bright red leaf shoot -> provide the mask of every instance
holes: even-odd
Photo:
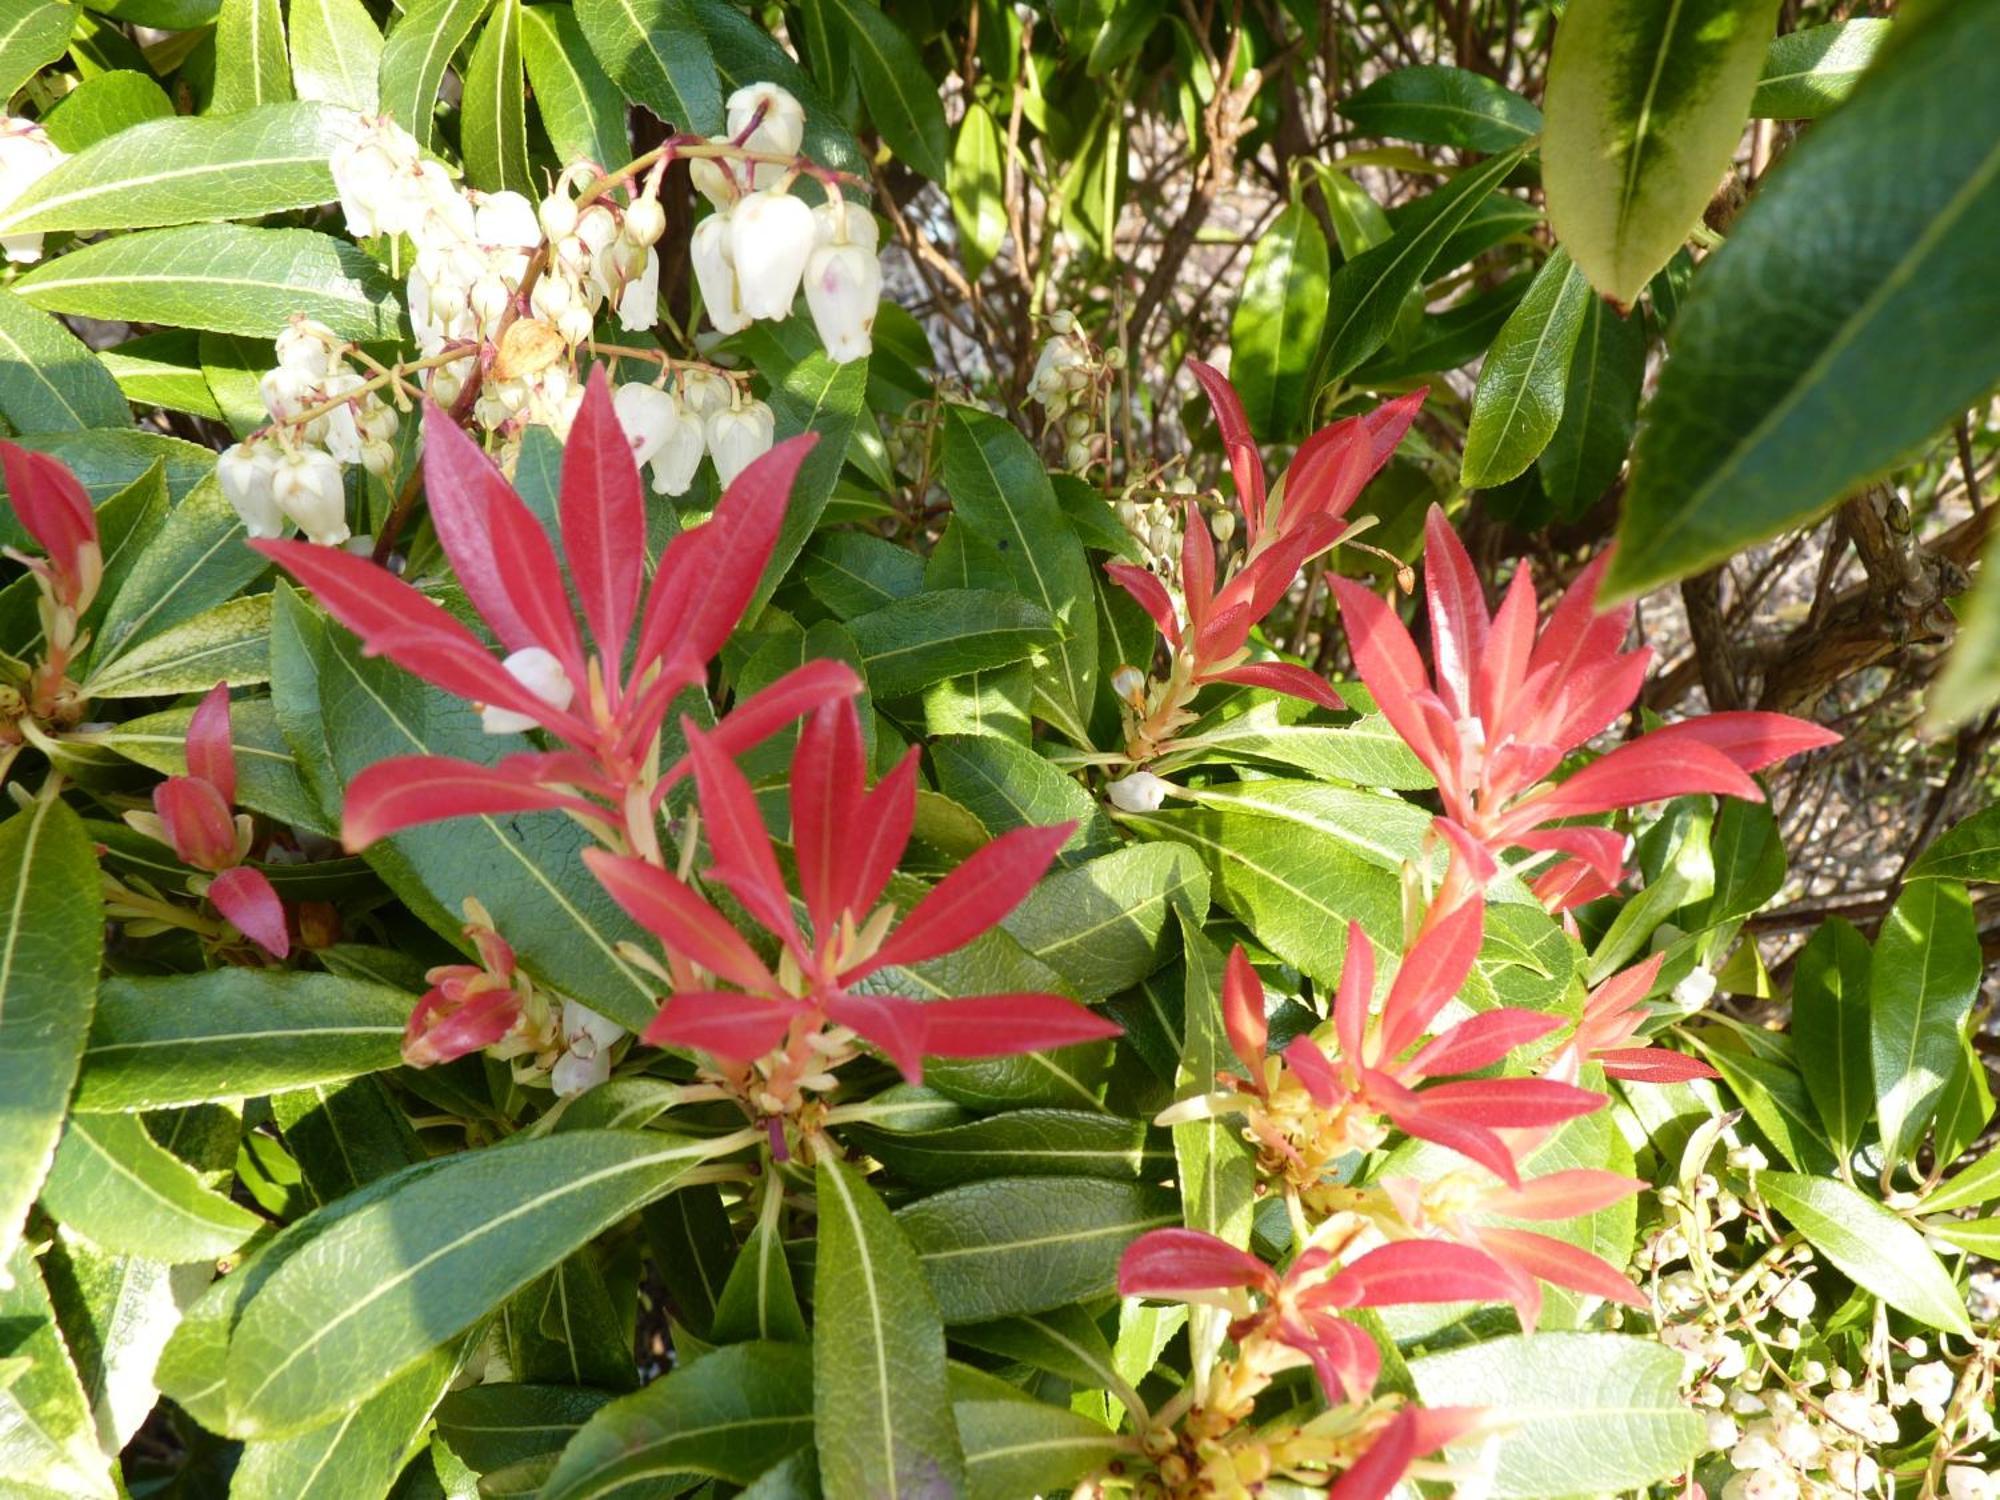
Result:
[[[426,497],[439,540],[468,599],[508,653],[503,662],[427,595],[359,556],[293,539],[252,543],[314,592],[329,614],[361,638],[364,648],[479,706],[488,732],[507,735],[538,726],[568,748],[510,755],[495,765],[437,756],[393,757],[365,768],[348,787],[342,838],[351,851],[413,825],[452,817],[560,809],[578,817],[609,844],[658,860],[655,813],[667,787],[686,772],[686,763],[659,766],[661,730],[676,695],[698,685],[747,606],[771,557],[798,470],[816,438],[808,433],[778,444],[737,476],[708,520],[674,537],[647,585],[645,510],[639,474],[600,367],[594,371],[564,452],[560,508],[562,559],[527,506],[467,434],[433,407],[423,417]],[[733,751],[748,747],[818,703],[859,690],[858,678],[844,663],[818,660],[796,669],[737,706],[711,731],[714,742]],[[570,585],[590,635],[579,630]]]
[[[1550,1062],[1549,1075],[1575,1081],[1585,1060],[1599,1063],[1608,1077],[1631,1082],[1662,1084],[1716,1078],[1716,1072],[1702,1060],[1657,1044],[1628,1045],[1652,1016],[1644,1004],[1656,981],[1666,954],[1660,953],[1607,979],[1589,994],[1575,1032]]]
[[[90,640],[81,623],[97,594],[103,577],[103,558],[89,494],[71,470],[55,458],[0,441],[0,466],[4,471],[10,505],[22,527],[46,555],[33,557],[7,547],[5,555],[23,564],[36,579],[43,652],[19,700],[0,708],[0,745],[17,747],[24,737],[20,718],[67,728],[82,719],[87,705],[66,672]]]
[[[1426,527],[1426,586],[1436,670],[1427,678],[1411,634],[1388,603],[1358,582],[1332,579],[1358,670],[1378,706],[1436,779],[1445,814],[1494,858],[1515,847],[1559,856],[1535,881],[1536,894],[1554,909],[1565,909],[1609,892],[1623,879],[1627,840],[1613,829],[1570,821],[1697,792],[1763,800],[1750,774],[1791,756],[1836,742],[1838,735],[1796,718],[1769,712],[1725,712],[1683,721],[1630,740],[1558,783],[1548,779],[1566,757],[1619,720],[1637,696],[1650,656],[1649,649],[1622,650],[1634,609],[1631,604],[1596,613],[1596,594],[1610,554],[1599,557],[1572,583],[1539,633],[1537,601],[1529,567],[1522,563],[1497,614],[1489,614],[1475,568],[1439,507],[1432,507]]]
[[[203,891],[218,912],[244,934],[275,957],[284,959],[290,947],[285,908],[265,874],[245,864],[254,835],[251,817],[233,812],[236,780],[228,685],[220,682],[206,694],[190,719],[186,738],[187,774],[166,778],[153,789],[153,811],[133,810],[124,815],[131,827],[169,846],[183,863],[210,874]]]
[[[857,1037],[874,1045],[913,1083],[921,1080],[924,1056],[985,1057],[1047,1049],[1116,1035],[1119,1027],[1066,997],[1040,993],[986,995],[924,1003],[881,990],[883,974],[960,949],[1000,922],[1031,891],[1075,825],[1013,829],[982,847],[901,915],[882,899],[911,831],[917,798],[914,748],[873,788],[868,787],[860,722],[852,701],[843,698],[815,709],[801,730],[790,776],[792,836],[804,922],[784,879],[750,785],[718,735],[686,727],[703,829],[712,858],[703,878],[724,888],[780,946],[775,972],[696,888],[645,860],[589,849],[584,859],[619,904],[665,946],[674,992],[644,1035],[647,1042],[704,1052],[719,1063],[719,1076],[756,1116],[772,1119],[796,1114],[806,1094],[832,1088],[832,1070],[855,1055]]]
[[[478,963],[435,966],[425,976],[430,987],[411,1012],[402,1043],[403,1060],[412,1067],[432,1067],[484,1049],[500,1061],[526,1054],[551,1054],[561,1043],[555,1010],[517,967],[512,947],[500,936],[483,906],[475,900],[466,901],[464,935],[473,945]]]
[[[1342,518],[1402,439],[1426,394],[1421,390],[1316,432],[1299,447],[1276,498],[1268,494],[1263,466],[1240,400],[1223,375],[1202,362],[1189,361],[1214,410],[1244,517],[1244,549],[1219,588],[1212,539],[1195,502],[1187,502],[1177,599],[1152,571],[1126,562],[1106,563],[1106,570],[1150,615],[1173,653],[1167,678],[1155,682],[1131,666],[1120,686],[1129,760],[1142,765],[1172,748],[1175,735],[1193,721],[1192,699],[1208,683],[1230,683],[1273,689],[1331,709],[1342,705],[1325,680],[1295,664],[1249,661],[1249,633],[1286,594],[1307,562],[1339,543],[1352,529]]]

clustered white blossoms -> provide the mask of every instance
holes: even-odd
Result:
[[[0,113],[0,211],[4,211],[35,182],[68,156],[52,142],[39,122]],[[9,262],[32,262],[40,259],[44,237],[41,231],[0,236],[0,246]]]
[[[1073,470],[1085,469],[1103,452],[1104,436],[1099,429],[1099,410],[1115,374],[1124,364],[1124,351],[1117,346],[1101,351],[1091,342],[1073,313],[1065,309],[1052,313],[1047,321],[1052,335],[1044,344],[1029,383],[1029,396],[1045,407],[1051,422],[1059,424],[1064,440],[1064,465]]]
[[[827,186],[827,202],[811,207],[788,191],[797,171],[781,162],[698,157],[690,159],[691,180],[716,208],[694,228],[689,246],[692,264],[710,322],[721,334],[735,333],[756,320],[788,318],[803,285],[809,312],[830,358],[841,364],[868,355],[882,284],[877,223],[867,211],[849,206],[835,186]],[[726,135],[711,142],[770,157],[795,159],[802,145],[805,117],[797,98],[778,86],[760,82],[735,91],[726,102]]]
[[[675,497],[688,491],[704,453],[713,458],[720,483],[727,486],[745,467],[774,444],[775,416],[767,404],[747,396],[737,384],[712,371],[694,368],[680,370],[668,390],[666,369],[657,383],[627,382],[614,391],[614,408],[640,466],[648,468],[654,492]]]
[[[395,466],[399,413],[346,360],[351,346],[323,324],[297,315],[276,340],[277,366],[262,376],[258,388],[273,425],[224,451],[218,459],[218,481],[252,538],[274,538],[292,523],[316,544],[338,545],[349,539],[343,466],[359,463],[377,476],[386,476]]]

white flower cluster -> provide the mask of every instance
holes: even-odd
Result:
[[[831,359],[843,363],[868,355],[882,283],[877,225],[869,212],[851,207],[830,187],[828,201],[814,208],[788,192],[794,170],[777,162],[695,158],[690,161],[691,178],[717,210],[696,225],[690,240],[690,257],[710,322],[723,334],[735,333],[757,319],[786,319],[803,284],[809,313]],[[782,158],[796,158],[803,140],[804,112],[796,97],[767,82],[739,89],[727,100],[727,134],[711,143]]]
[[[1051,314],[1048,320],[1052,335],[1044,344],[1029,382],[1029,396],[1044,406],[1051,421],[1060,424],[1065,443],[1064,464],[1072,470],[1082,470],[1100,454],[1102,435],[1098,430],[1098,412],[1113,376],[1124,364],[1122,348],[1099,351],[1084,333],[1074,314],[1065,309]]]
[[[0,211],[8,207],[35,182],[68,156],[52,142],[40,123],[0,113]],[[44,235],[40,232],[0,235],[0,246],[9,262],[32,262],[40,259]]]
[[[398,412],[345,361],[349,346],[326,326],[298,315],[276,341],[278,365],[260,378],[260,393],[274,426],[224,451],[218,459],[218,481],[252,538],[273,538],[294,523],[316,544],[338,545],[349,540],[343,466],[358,463],[381,477],[394,469]]]
[[[688,368],[677,375],[673,391],[660,384],[628,382],[614,392],[614,407],[639,465],[649,468],[653,490],[661,495],[678,496],[687,492],[704,453],[713,457],[721,485],[728,486],[751,462],[773,446],[776,416],[767,404],[744,395],[738,386],[712,371]]]

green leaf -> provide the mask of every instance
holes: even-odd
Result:
[[[1767,1170],[1756,1175],[1756,1190],[1766,1203],[1784,1217],[1840,1272],[1887,1304],[1932,1327],[1969,1336],[1971,1327],[1957,1289],[1919,1231],[1878,1203],[1836,1178]]]
[[[1181,740],[1199,744],[1192,761],[1230,764],[1252,759],[1293,768],[1327,780],[1380,789],[1427,790],[1436,784],[1430,773],[1381,714],[1369,712],[1342,726],[1290,722],[1296,715],[1295,700],[1279,699],[1262,702],[1217,724],[1203,723]],[[1353,707],[1361,695],[1353,685],[1343,683],[1339,689]]]
[[[1100,1470],[1111,1460],[1134,1452],[1135,1440],[1108,1430],[1101,1423],[1067,1409],[1030,1399],[956,1401],[952,1409],[964,1449],[970,1500],[1016,1500],[1025,1495],[1059,1495]]]
[[[811,1339],[799,1304],[778,1224],[773,1218],[759,1218],[735,1259],[716,1306],[712,1337],[721,1344],[771,1339],[801,1345]]]
[[[1943,6],[1909,20],[1847,104],[1801,138],[1734,223],[1727,244],[1704,262],[1671,330],[1669,353],[1639,439],[1608,590],[1625,597],[1698,569],[1815,516],[1979,399],[2000,379],[2000,345],[1961,336],[1990,319],[1995,285],[1979,247],[2000,236],[2000,16],[1986,6]],[[1851,233],[1828,236],[1829,222],[1850,226]]]
[[[91,843],[75,813],[51,795],[0,823],[0,1097],[6,1100],[7,1126],[0,1133],[0,1249],[11,1255],[32,1202],[52,1159],[90,1024],[102,947],[100,879]]]
[[[277,726],[269,700],[245,699],[231,703],[231,720],[238,780],[238,805],[310,832],[329,836],[337,831],[300,783],[296,763]],[[186,775],[185,736],[194,708],[184,706],[109,726],[96,742],[164,775]]]
[[[1574,354],[1592,299],[1589,283],[1563,248],[1557,247],[1544,263],[1527,292],[1497,336],[1482,365],[1465,440],[1459,483],[1466,488],[1491,488],[1519,476],[1542,454],[1558,427],[1564,411]]]
[[[1075,780],[1029,748],[991,734],[942,735],[930,743],[932,763],[941,790],[973,813],[990,833],[997,834],[1019,827],[1047,825],[1074,819],[1080,826],[1063,848],[1065,862],[1109,851],[1117,846],[1116,830],[1099,807]]]
[[[1924,1199],[1922,1207],[1925,1214],[1940,1213],[1981,1205],[2000,1197],[2000,1152],[1991,1152],[1940,1184],[1938,1188]]]
[[[263,1222],[228,1199],[206,1189],[194,1171],[152,1140],[137,1115],[75,1115],[70,1118],[40,1197],[46,1212],[110,1252],[146,1256],[171,1263],[213,1260],[239,1247]]]
[[[1008,664],[1040,651],[1054,651],[1059,637],[1045,610],[1015,595],[988,590],[945,590],[931,591],[855,618],[847,624],[860,650],[869,687],[878,700],[906,696],[945,678]]]
[[[726,0],[697,0],[696,19],[711,50],[724,93],[759,82],[777,83],[798,98],[806,113],[803,151],[815,162],[869,179],[869,157],[865,155],[837,109],[808,74],[765,28]]]
[[[780,377],[775,376],[770,398],[779,439],[810,431],[820,438],[801,466],[769,564],[743,618],[754,622],[814,531],[832,495],[866,401],[867,360],[834,364],[822,350],[816,349]]]
[[[340,1080],[398,1065],[401,1034],[414,998],[397,990],[331,975],[222,968],[204,973],[146,978],[110,977],[100,991],[75,1104],[79,1112],[142,1110],[260,1095]]]
[[[1988,541],[1973,587],[1958,606],[1959,622],[1955,642],[1942,670],[1926,699],[1925,728],[1933,733],[1964,723],[2000,699],[2000,531]]]
[[[814,1433],[813,1357],[798,1344],[746,1343],[718,1349],[635,1392],[598,1408],[569,1442],[541,1494],[542,1500],[585,1500],[631,1486],[630,1493],[650,1492],[644,1481],[663,1475],[707,1475],[747,1484],[775,1462],[810,1444]]]
[[[114,378],[123,397],[136,405],[160,407],[218,421],[224,417],[199,366],[198,335],[192,330],[165,330],[145,334],[93,355]]]
[[[298,313],[317,319],[345,339],[394,339],[401,317],[393,286],[379,267],[347,242],[309,230],[248,228],[232,225],[192,225],[113,238],[83,247],[20,278],[13,287],[25,301],[48,310],[111,320],[159,323],[233,333],[266,334]]]
[[[1502,152],[1526,143],[1542,129],[1542,113],[1525,99],[1491,79],[1465,69],[1440,65],[1419,65],[1391,70],[1334,107],[1362,134],[1482,152]]]
[[[1791,1028],[1806,1085],[1837,1154],[1843,1160],[1851,1155],[1874,1111],[1875,1092],[1870,1036],[1870,949],[1860,932],[1840,918],[1829,918],[1812,937],[1798,955],[1792,990],[1793,1021]]]
[[[17,431],[45,432],[126,425],[131,418],[125,397],[99,358],[56,319],[25,303],[11,291],[0,292],[0,414]]]
[[[85,80],[44,116],[43,123],[52,141],[71,156],[119,132],[151,120],[172,117],[175,112],[165,92],[150,76],[131,70],[116,70]]]
[[[1521,159],[1518,148],[1461,171],[1451,182],[1430,195],[1427,217],[1342,265],[1330,282],[1326,334],[1314,383],[1347,375],[1385,343],[1409,294],[1418,287],[1449,239],[1483,206],[1488,194],[1509,175]]]
[[[2000,1217],[1970,1221],[1954,1220],[1932,1221],[1925,1226],[1927,1232],[1981,1259],[1991,1260],[2000,1255]]]
[[[1207,913],[1209,880],[1194,852],[1176,845],[1131,846],[1050,874],[1002,924],[1030,954],[1059,972],[1082,1000],[1098,1000],[1133,986],[1155,970],[1170,956],[1167,934],[1169,908],[1182,902],[1199,915]]]
[[[433,1412],[457,1372],[464,1352],[461,1342],[436,1349],[368,1398],[352,1412],[294,1436],[245,1443],[231,1480],[232,1489],[244,1495],[286,1496],[288,1500],[351,1500],[360,1496],[387,1495],[405,1464],[407,1453],[424,1431]]]
[[[1703,1448],[1704,1423],[1681,1395],[1681,1356],[1653,1340],[1609,1334],[1550,1331],[1530,1337],[1505,1337],[1411,1360],[1408,1368],[1425,1406],[1470,1405],[1487,1408],[1499,1424],[1489,1493],[1497,1500],[1539,1500],[1552,1495],[1582,1495],[1637,1490],[1685,1471]]]
[[[1600,293],[1628,307],[1685,240],[1710,198],[1740,139],[1774,23],[1777,0],[1689,0],[1631,5],[1618,0],[1577,0],[1565,10],[1556,34],[1546,89],[1542,161],[1550,221],[1559,240]]]
[[[883,139],[900,159],[921,175],[941,185],[947,180],[949,145],[940,94],[917,49],[902,28],[870,0],[812,0],[827,11],[829,24],[840,29],[849,59],[858,75],[863,102]]]
[[[1040,715],[1079,746],[1089,747],[1088,719],[1095,695],[1098,664],[1094,582],[1085,550],[1062,511],[1044,467],[1025,438],[1011,423],[977,409],[953,404],[946,408],[941,473],[956,516],[973,536],[993,547],[1023,597],[1044,610],[1057,624],[1062,636],[1050,653],[1053,673],[1036,675],[1036,701]],[[878,685],[878,696],[893,696]]]
[[[1750,112],[1753,117],[1783,119],[1816,119],[1846,99],[1888,39],[1893,22],[1883,19],[1857,19],[1801,29],[1775,38],[1767,51],[1763,71],[1751,101]]]
[[[458,1456],[477,1472],[486,1473],[541,1455],[558,1453],[594,1412],[605,1406],[607,1394],[578,1387],[503,1383],[472,1385],[447,1394],[436,1410],[437,1430]]]
[[[667,1191],[713,1147],[651,1132],[577,1131],[465,1153],[387,1181],[379,1197],[339,1216],[282,1262],[253,1293],[229,1341],[227,1388],[233,1431],[251,1437],[297,1432],[346,1411],[610,1225]]]
[[[969,277],[975,280],[998,253],[1006,237],[1008,226],[1004,198],[1003,141],[995,120],[982,104],[971,102],[961,120],[950,166],[949,191],[954,218],[958,227],[960,255]]]
[[[41,68],[61,57],[66,49],[78,15],[77,7],[52,0],[5,0],[0,5],[0,95],[10,99]]]
[[[848,619],[922,592],[924,559],[896,544],[863,532],[821,532],[811,537],[798,557],[797,575],[811,593],[840,619]]]
[[[1573,519],[1581,515],[1610,487],[1623,467],[1635,431],[1646,360],[1646,336],[1643,318],[1635,312],[1622,316],[1602,298],[1589,299],[1570,364],[1561,407],[1562,418],[1537,461],[1537,473],[1543,490],[1559,518]]]
[[[1251,430],[1267,441],[1281,441],[1299,429],[1309,414],[1309,378],[1328,312],[1329,252],[1317,219],[1302,202],[1292,202],[1256,242],[1231,323],[1231,378],[1242,398]]]
[[[268,641],[271,612],[270,594],[240,597],[152,636],[89,679],[85,689],[92,699],[168,696],[210,688],[220,681],[240,687],[268,681]]]
[[[1833,1146],[1821,1131],[1818,1113],[1799,1070],[1785,1062],[1719,1046],[1698,1032],[1689,1037],[1702,1056],[1717,1070],[1762,1133],[1789,1163],[1806,1172],[1831,1173],[1838,1163]]]
[[[2000,882],[2000,802],[1996,802],[1959,822],[1928,846],[1905,875],[1905,880],[1942,879],[1966,882]]]
[[[468,175],[474,186],[490,191],[514,191],[534,196],[535,184],[529,168],[522,52],[523,25],[521,0],[496,0],[466,68],[462,134]]]
[[[41,1269],[85,1399],[95,1419],[100,1447],[109,1454],[121,1451],[146,1420],[160,1397],[152,1377],[161,1351],[181,1317],[181,1304],[193,1299],[212,1274],[207,1266],[172,1267],[157,1260],[106,1253],[71,1231],[62,1230],[42,1258]]]
[[[963,1492],[964,1459],[950,1412],[942,1325],[911,1238],[865,1183],[843,1164],[822,1158],[816,1170],[818,1221],[814,1276],[813,1393],[816,1443],[823,1482],[830,1494],[891,1496]]]
[[[93,652],[92,670],[99,673],[121,653],[153,639],[229,599],[268,568],[265,560],[245,545],[242,523],[222,494],[212,473],[186,496],[147,543],[110,605]]]
[[[295,102],[268,106],[219,117],[178,116],[135,126],[60,163],[0,211],[0,234],[63,229],[149,228],[256,216],[331,202],[336,197],[329,164],[331,152],[354,123],[351,112],[319,103]]]
[[[1143,1122],[1095,1113],[1049,1109],[1021,1109],[967,1123],[926,1130],[886,1130],[866,1125],[850,1125],[843,1132],[902,1179],[923,1187],[947,1186],[989,1178],[1025,1175],[1155,1180],[1172,1172],[1172,1159]]]
[[[713,135],[724,127],[723,97],[714,56],[690,0],[579,0],[574,9],[583,33],[605,71],[628,95],[675,129]]]
[[[6,1363],[0,1382],[0,1452],[6,1453],[7,1479],[21,1484],[23,1500],[111,1500],[125,1491],[111,1477],[106,1456],[101,1450],[89,1399],[72,1364],[37,1262],[25,1245],[15,1245],[0,1268],[0,1326],[8,1331]]]
[[[217,22],[214,91],[208,113],[216,117],[275,103],[289,102],[294,96],[283,17],[278,0],[222,0]]]
[[[966,1184],[945,1190],[898,1211],[895,1219],[915,1249],[945,1323],[976,1322],[1043,1311],[1114,1291],[1118,1261],[1126,1245],[1146,1230],[1181,1222],[1174,1196],[1148,1184],[1076,1177],[1009,1177]],[[816,1279],[815,1306],[825,1307],[825,1291]]]
[[[1943,1091],[1958,1063],[1962,1031],[1979,987],[1983,964],[1977,926],[1967,891],[1953,881],[1925,881],[1905,887],[1883,922],[1869,977],[1871,1044],[1878,1122],[1885,1151],[1891,1164],[1913,1156],[1934,1116]]]
[[[489,7],[491,0],[414,0],[391,28],[381,53],[378,77],[379,112],[390,116],[427,148],[437,145],[435,111],[444,74]]]
[[[1952,1163],[1981,1140],[1997,1109],[1989,1080],[1989,1069],[1968,1035],[1960,1035],[1960,1057],[1941,1095],[1932,1136],[1933,1162]]]
[[[379,67],[384,44],[379,28],[360,0],[292,0],[289,17],[293,76],[299,96],[367,114],[377,113],[379,98]]]
[[[560,158],[567,160],[588,160],[616,166],[633,156],[627,132],[623,97],[593,55],[570,5],[548,4],[522,7],[521,47],[540,122]]]

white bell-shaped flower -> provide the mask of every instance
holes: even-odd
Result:
[[[654,493],[675,498],[688,492],[706,450],[704,423],[690,411],[684,411],[681,419],[676,423],[650,460],[651,485]]]
[[[855,244],[829,244],[812,251],[804,280],[807,304],[821,341],[835,364],[866,357],[872,349],[872,328],[880,299],[882,278],[879,261],[873,252]]]
[[[289,324],[276,336],[275,349],[278,364],[312,380],[322,379],[328,374],[344,341],[323,324],[296,314]]]
[[[536,249],[541,241],[541,228],[535,204],[519,192],[502,191],[477,195],[474,234],[480,245],[526,249]]]
[[[550,1070],[550,1085],[558,1097],[572,1097],[604,1082],[609,1076],[611,1048],[627,1035],[624,1028],[573,1000],[565,1000],[562,1017],[562,1029],[566,1050]]]
[[[389,118],[370,120],[361,133],[335,147],[330,158],[330,167],[349,233],[359,238],[416,231],[436,195],[436,181],[427,181],[424,170],[427,166],[443,177],[441,166],[423,161],[420,147],[415,138]]]
[[[747,194],[731,211],[731,244],[741,305],[750,318],[783,319],[789,315],[817,236],[811,209],[802,200],[774,190]]]
[[[287,451],[273,478],[273,494],[280,509],[315,544],[334,547],[346,541],[350,534],[346,516],[346,499],[341,466],[329,453],[314,447]]]
[[[624,238],[634,244],[644,247],[654,246],[662,237],[665,227],[665,216],[657,196],[643,193],[626,207],[621,227]]]
[[[707,418],[705,435],[708,448],[714,460],[721,484],[726,488],[750,463],[770,450],[775,440],[775,419],[771,408],[761,401],[749,400],[731,408],[715,412]]]
[[[838,197],[813,207],[817,244],[850,243],[859,245],[871,252],[879,251],[879,226],[874,216],[864,208]]]
[[[725,164],[720,161],[703,157],[689,158],[689,172],[691,183],[717,209],[726,210],[739,194],[736,183]]]
[[[1136,813],[1156,812],[1175,789],[1171,783],[1148,771],[1136,770],[1123,777],[1110,783],[1106,792],[1113,805],[1124,811]]]
[[[742,137],[754,119],[758,123],[743,142],[747,149],[788,158],[798,156],[803,140],[805,113],[799,101],[787,90],[768,82],[750,84],[731,93],[726,105],[726,133],[731,140]],[[789,169],[778,163],[758,163],[750,165],[750,184],[754,191],[765,189],[781,179]]]
[[[645,332],[651,330],[658,322],[660,264],[657,252],[648,247],[641,272],[627,281],[619,295],[617,310],[619,325],[625,332]]]
[[[274,493],[274,479],[280,459],[271,443],[242,444],[238,443],[223,451],[218,457],[217,478],[224,497],[242,520],[247,535],[253,539],[271,539],[282,535],[285,522]]]
[[[713,370],[697,368],[684,371],[679,378],[679,395],[686,412],[705,421],[716,412],[726,409],[734,403],[733,389],[729,381]]]
[[[557,658],[545,648],[533,646],[514,651],[501,662],[502,669],[542,701],[559,710],[567,709],[574,697],[575,687]],[[536,726],[537,721],[526,714],[487,705],[481,709],[481,727],[488,734],[520,733]]]
[[[642,382],[629,382],[619,386],[613,394],[614,410],[631,447],[636,464],[648,464],[682,422],[679,403],[667,390]]]
[[[730,334],[748,326],[750,320],[741,303],[738,279],[734,265],[732,216],[718,212],[699,222],[690,235],[690,258],[708,317],[719,333]]]

